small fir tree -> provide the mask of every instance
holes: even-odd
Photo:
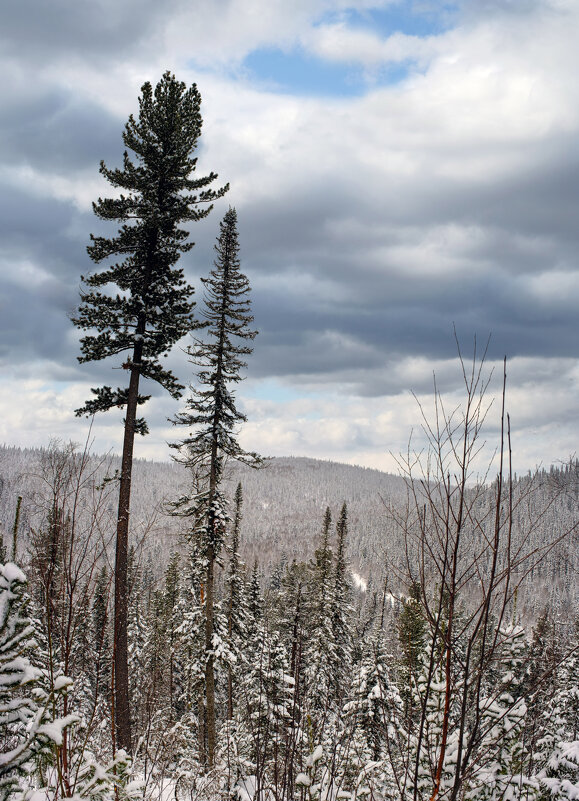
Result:
[[[180,724],[188,729],[187,737],[191,745],[191,733],[195,731],[196,738],[194,751],[189,747],[187,759],[202,765],[206,762],[205,711],[204,686],[205,670],[205,637],[204,614],[205,592],[204,594],[205,562],[199,542],[191,536],[187,563],[186,578],[177,611],[181,618],[181,622],[177,632],[178,637],[177,650],[184,667],[182,686],[181,705],[184,711]]]
[[[106,565],[103,565],[98,574],[94,590],[94,596],[92,606],[92,622],[93,652],[94,656],[92,670],[92,680],[95,702],[110,701],[110,648],[108,626],[108,614],[110,579]]]
[[[56,747],[62,744],[63,730],[77,719],[73,716],[61,719],[54,719],[53,710],[57,696],[65,691],[70,683],[70,679],[58,678],[49,692],[44,688],[48,678],[40,669],[32,665],[31,656],[38,647],[34,637],[34,627],[27,613],[26,579],[22,571],[13,563],[0,566],[0,801],[17,801],[24,798],[24,789],[20,779],[33,772],[39,759],[50,764],[56,760]]]
[[[309,596],[309,610],[311,625],[305,651],[307,694],[307,701],[315,736],[324,723],[331,701],[334,670],[340,658],[337,647],[333,622],[334,598],[334,584],[332,580],[333,554],[329,541],[331,521],[331,509],[327,508],[324,517],[320,547],[316,549],[313,562],[310,567],[311,581]]]
[[[350,695],[351,699],[344,707],[345,714],[354,719],[358,741],[358,754],[366,760],[376,762],[384,759],[386,755],[386,747],[389,730],[393,726],[398,725],[402,703],[398,691],[390,679],[389,670],[390,659],[386,650],[384,633],[379,629],[375,629],[370,634],[363,646],[362,658],[355,671]]]
[[[247,635],[247,623],[248,613],[244,579],[242,574],[243,564],[239,555],[239,543],[242,514],[243,495],[241,482],[236,488],[235,499],[235,508],[232,533],[229,548],[229,565],[226,583],[226,604],[228,649],[235,655],[238,670],[234,670],[233,664],[228,666],[227,695],[228,719],[233,719],[236,696],[237,674],[242,660],[243,650]]]
[[[254,564],[248,584],[247,596],[248,598],[248,611],[247,634],[246,641],[249,651],[256,646],[257,633],[263,623],[265,606],[260,586],[258,562],[255,559]]]
[[[426,628],[425,615],[421,600],[422,596],[422,588],[418,582],[413,582],[410,587],[409,594],[402,602],[402,608],[398,620],[398,639],[401,651],[400,666],[402,693],[407,721],[418,711],[413,704],[415,697],[411,691],[412,685],[416,683],[422,666],[422,659],[425,646]]]
[[[576,635],[570,644],[569,652],[558,669],[557,682],[558,686],[552,697],[541,709],[536,759],[538,777],[542,792],[540,796],[541,801],[549,799],[575,799],[579,797],[579,639]]]
[[[282,785],[286,791],[289,778],[287,767],[290,757],[289,749],[294,745],[291,735],[294,685],[294,679],[289,674],[289,661],[287,652],[277,632],[269,631],[265,623],[260,628],[241,684],[241,718],[238,728],[238,739],[239,747],[256,779],[258,797],[267,797],[268,790],[275,797],[289,797],[281,792]]]
[[[146,588],[147,574],[134,564],[134,553],[131,561],[130,580],[129,584],[131,588],[130,595],[128,633],[128,647],[130,690],[130,698],[133,722],[138,737],[144,729],[145,725],[144,719],[146,712],[146,695],[148,682],[147,669],[147,644],[150,636],[148,616],[146,606]]]
[[[177,505],[183,514],[193,516],[195,536],[200,540],[206,566],[205,579],[205,624],[206,670],[205,681],[207,736],[207,759],[209,766],[213,766],[216,746],[215,671],[214,643],[215,621],[215,566],[224,542],[228,521],[225,499],[220,488],[226,459],[232,459],[254,467],[260,467],[263,460],[255,453],[246,451],[238,444],[237,428],[247,417],[236,408],[234,391],[229,387],[241,381],[241,370],[247,365],[243,359],[253,350],[247,343],[257,335],[250,327],[253,319],[250,313],[249,281],[240,269],[236,210],[230,208],[224,217],[215,249],[217,255],[210,276],[203,280],[205,292],[202,314],[205,318],[206,342],[197,338],[187,351],[191,362],[201,368],[197,374],[200,387],[193,387],[185,411],[177,415],[173,422],[188,427],[191,433],[176,447],[180,452],[179,460],[191,469],[197,485],[194,496],[182,499]]]
[[[344,702],[351,679],[352,653],[352,638],[354,611],[352,605],[352,587],[349,572],[349,567],[346,555],[346,543],[348,532],[348,516],[347,505],[344,501],[336,527],[336,558],[334,566],[332,608],[331,615],[333,636],[337,651],[337,659],[333,667],[333,689],[335,700],[340,704]]]
[[[504,799],[518,799],[526,792],[533,794],[533,782],[523,773],[525,749],[523,734],[527,709],[524,694],[524,668],[527,645],[524,630],[518,626],[510,626],[500,631],[501,644],[499,657],[500,671],[498,686],[488,688],[488,693],[480,702],[482,736],[478,751],[478,763],[473,771],[473,778],[464,797],[485,801],[498,801]]]

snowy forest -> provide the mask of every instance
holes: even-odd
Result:
[[[116,480],[118,460],[91,456],[76,447],[56,444],[40,451],[0,450],[0,506],[4,540],[1,621],[2,751],[24,770],[6,771],[5,755],[1,761],[4,799],[35,789],[32,798],[103,798],[124,797],[153,799],[430,798],[437,782],[440,798],[575,798],[579,779],[579,667],[577,617],[577,537],[574,520],[579,490],[578,464],[516,479],[502,489],[498,483],[461,487],[414,483],[365,469],[308,460],[274,460],[263,470],[236,469],[224,478],[228,530],[219,559],[215,610],[216,749],[209,769],[204,724],[204,558],[187,520],[168,514],[169,504],[186,486],[186,467],[148,462],[136,462],[135,527],[130,559],[129,652],[133,755],[115,750],[111,727],[112,595]],[[464,522],[457,526],[460,503]]]
[[[266,459],[241,447],[238,436],[245,419],[234,390],[248,366],[254,336],[249,280],[241,271],[236,209],[229,207],[220,224],[213,266],[203,282],[198,310],[177,259],[191,248],[184,225],[203,219],[229,188],[212,189],[215,173],[195,179],[193,151],[200,133],[199,94],[166,73],[156,87],[143,85],[138,118],[128,117],[122,170],[101,166],[102,175],[119,194],[93,204],[98,219],[120,224],[116,237],[93,236],[87,252],[94,263],[122,260],[87,276],[72,323],[82,331],[80,363],[120,356],[128,386],[94,388],[79,417],[121,408],[124,413],[122,457],[98,456],[74,444],[58,443],[36,450],[0,448],[0,800],[145,799],[152,801],[282,801],[293,799],[392,801],[579,799],[579,703],[578,534],[579,464],[575,461],[517,478],[512,472],[510,423],[503,389],[501,417],[485,471],[488,378],[484,359],[460,360],[464,386],[463,405],[450,409],[435,390],[432,411],[420,408],[426,445],[399,457],[400,476],[309,459]],[[151,395],[141,394],[141,382],[154,381],[180,402],[170,464],[133,459],[133,439],[149,430],[139,411]],[[161,359],[189,333],[187,353],[196,375],[188,391]]]

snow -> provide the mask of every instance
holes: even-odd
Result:
[[[319,761],[323,758],[323,749],[321,745],[318,745],[310,755],[307,759],[306,762],[307,767],[311,767],[315,765]]]
[[[125,793],[128,798],[142,798],[146,784],[143,780],[137,779],[128,783],[125,788]],[[174,793],[173,797],[176,798],[176,793]]]
[[[63,730],[68,726],[79,721],[79,716],[72,714],[41,725],[38,728],[37,733],[45,735],[57,745],[62,745],[63,739]]]
[[[365,593],[367,590],[367,581],[361,575],[354,571],[351,571],[352,578],[355,585],[361,592]]]
[[[4,576],[9,583],[15,582],[24,583],[26,582],[26,577],[22,570],[18,566],[13,563],[9,562],[4,565],[2,569]]]
[[[54,692],[60,692],[66,688],[70,688],[73,684],[73,680],[69,677],[65,676],[60,676],[55,679],[54,684]]]
[[[17,657],[3,665],[3,671],[0,675],[0,686],[23,685],[37,680],[41,676],[41,671],[30,664],[29,660],[23,657]]]
[[[253,801],[255,796],[257,781],[255,776],[251,775],[240,779],[237,783],[235,789],[235,794],[240,801]]]

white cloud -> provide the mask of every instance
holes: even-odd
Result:
[[[436,55],[440,55],[444,48],[443,38],[438,36],[414,36],[401,33],[395,33],[385,38],[370,30],[350,28],[345,20],[335,24],[321,25],[312,29],[302,38],[302,42],[310,52],[321,58],[332,61],[358,64],[368,68],[394,63],[410,61],[418,68],[424,69]]]
[[[434,421],[433,390],[433,371],[447,413],[456,412],[458,420],[465,401],[465,390],[452,378],[461,375],[457,360],[447,360],[436,363],[410,359],[397,367],[411,388],[415,380],[422,385],[426,374],[431,374],[432,390],[420,390],[414,398],[409,390],[384,398],[361,398],[347,394],[346,387],[337,387],[330,393],[284,402],[246,400],[245,407],[250,419],[241,433],[242,444],[269,455],[293,454],[332,459],[398,473],[398,456],[406,453],[410,442],[412,450],[421,451],[425,446],[422,411],[430,422]],[[515,359],[507,364],[507,385],[506,408],[511,420],[514,470],[523,472],[536,466],[547,466],[572,455],[576,441],[575,422],[579,413],[579,368],[575,359],[559,360],[555,363],[537,359]],[[486,445],[476,465],[480,475],[484,474],[500,444],[500,390],[502,379],[502,364],[489,362],[483,373],[484,381],[492,375],[483,407],[489,409],[481,439]],[[467,374],[471,365],[466,361]]]
[[[406,453],[410,442],[413,450],[421,451],[426,444],[422,427],[421,406],[428,420],[433,421],[433,391],[426,387],[414,397],[407,391],[385,397],[361,399],[348,393],[346,386],[336,386],[312,395],[313,387],[300,398],[285,401],[259,400],[240,393],[240,403],[250,419],[240,431],[241,446],[268,455],[302,455],[364,465],[395,473],[399,471],[398,456]],[[545,466],[573,455],[576,441],[575,422],[579,414],[579,368],[575,359],[559,360],[555,363],[535,359],[516,359],[508,363],[507,406],[511,419],[514,469],[521,473],[537,465]],[[2,415],[0,419],[0,442],[23,446],[46,444],[53,438],[84,442],[89,434],[89,420],[74,418],[73,410],[81,405],[89,394],[88,384],[54,384],[15,376],[2,381]],[[145,415],[154,423],[151,435],[137,440],[135,450],[137,457],[167,460],[169,456],[168,442],[178,441],[184,432],[166,422],[179,406],[167,397],[156,397],[149,404]],[[445,407],[450,414],[464,403],[464,393],[452,378],[460,373],[456,359],[435,363],[408,358],[398,370],[411,389],[414,382],[423,383],[425,373],[435,371]],[[478,473],[484,473],[499,444],[500,386],[503,365],[489,363],[488,370],[495,369],[487,397],[490,408],[483,435],[486,446],[477,464]],[[96,452],[120,451],[122,430],[120,414],[109,413],[95,418],[90,437]]]
[[[49,197],[59,200],[72,202],[76,208],[82,211],[89,211],[92,207],[92,202],[103,192],[110,194],[109,187],[95,168],[75,174],[64,175],[52,173],[46,169],[40,170],[29,165],[5,165],[0,168],[0,181],[7,186],[28,186],[31,195],[41,198]]]
[[[395,0],[295,0],[291,4],[281,0],[217,0],[209,5],[203,2],[188,1],[179,4],[179,10],[168,19],[164,34],[165,51],[184,65],[187,61],[214,69],[219,66],[240,63],[247,54],[257,49],[272,47],[287,49],[315,41],[318,22],[328,12],[335,14],[347,9],[361,11],[394,5]]]

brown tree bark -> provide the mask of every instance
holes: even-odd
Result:
[[[128,665],[128,590],[129,518],[134,439],[139,389],[140,365],[142,354],[142,341],[136,341],[134,351],[133,360],[130,364],[131,371],[127,401],[119,492],[115,562],[114,601],[114,638],[113,642],[114,680],[114,712],[116,735],[116,745],[128,753],[132,752]],[[140,328],[144,328],[144,323],[137,328],[138,334]]]

